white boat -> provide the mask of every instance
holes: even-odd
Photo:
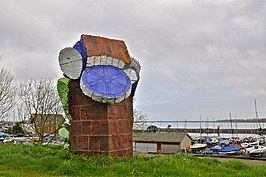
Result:
[[[254,155],[265,155],[266,151],[266,147],[264,146],[254,146],[254,149],[250,150],[249,153],[251,156]]]
[[[213,144],[215,144],[219,143],[218,139],[214,137],[213,137],[211,141],[209,141]]]
[[[191,145],[190,148],[191,149],[203,149],[207,147],[207,144],[196,143],[196,144]]]
[[[245,147],[245,151],[248,155],[250,152],[251,151],[255,149],[255,146],[250,146],[246,148]]]
[[[253,146],[259,145],[259,140],[257,140],[257,141],[249,143],[241,143],[241,147],[246,148]]]
[[[230,142],[230,140],[222,140],[218,143],[222,146],[229,146]]]
[[[26,142],[28,140],[27,137],[11,137],[7,138],[4,138],[6,139],[2,142],[6,143],[10,143],[13,142],[15,144],[22,144]]]

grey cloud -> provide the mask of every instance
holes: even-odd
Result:
[[[160,119],[163,115],[169,119],[174,119],[178,116],[182,117],[189,115],[188,119],[196,119],[200,113],[212,112],[214,116],[228,115],[226,111],[244,112],[250,104],[244,103],[257,96],[262,99],[261,103],[266,105],[265,92],[266,85],[264,79],[266,64],[265,58],[266,54],[266,3],[262,1],[151,1],[40,1],[21,1],[0,1],[1,10],[0,15],[1,28],[0,33],[0,53],[2,57],[0,61],[1,66],[10,67],[18,79],[28,79],[32,77],[49,77],[57,80],[62,74],[58,66],[57,57],[58,53],[62,48],[74,45],[82,33],[96,35],[125,40],[131,55],[139,59],[142,65],[141,79],[137,93],[137,106],[150,115],[150,119]],[[228,102],[232,102],[235,106],[229,105]],[[229,109],[235,107],[233,111]]]

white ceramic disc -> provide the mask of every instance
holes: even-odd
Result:
[[[60,67],[64,74],[68,77],[72,79],[78,79],[80,76],[82,71],[83,63],[82,58],[80,54],[76,49],[69,47],[62,49],[59,54],[59,61]]]

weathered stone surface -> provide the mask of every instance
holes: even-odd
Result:
[[[96,102],[91,99],[83,94],[79,86],[79,80],[70,80],[69,83],[69,111],[72,117],[70,131],[70,140],[71,148],[72,152],[89,156],[96,155],[101,155],[122,156],[130,158],[133,154],[132,143],[132,136],[133,114],[133,99],[134,98],[130,97],[120,103],[112,105]]]
[[[136,72],[133,68],[128,68],[124,70],[123,70],[127,75],[130,79],[131,80],[131,84],[133,84],[139,79]]]
[[[128,52],[127,48],[124,41],[111,39],[106,38],[97,36],[85,35],[84,34],[80,37],[82,38],[84,43],[87,50],[88,56],[108,56],[119,59],[123,61],[127,64],[129,64],[131,63],[131,59]]]
[[[141,65],[140,65],[139,61],[132,57],[131,58],[131,62],[129,66],[133,68],[137,73],[139,75],[141,69]]]

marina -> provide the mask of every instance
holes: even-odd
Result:
[[[266,137],[265,126],[265,119],[258,121],[258,119],[251,119],[243,120],[239,120],[201,121],[194,120],[176,121],[149,121],[141,122],[145,129],[141,130],[135,130],[135,132],[146,132],[153,133],[158,135],[175,133],[179,134],[184,133],[188,135],[191,139],[190,145],[186,146],[185,149],[181,147],[182,141],[177,144],[178,150],[173,151],[174,147],[170,150],[164,147],[165,142],[156,141],[156,143],[150,142],[140,143],[136,144],[136,141],[133,148],[137,153],[139,151],[149,153],[175,154],[176,153],[189,153],[196,156],[206,156],[220,158],[235,158],[242,159],[261,160],[266,161],[266,150],[265,141]],[[169,142],[167,146],[169,146],[174,143]],[[162,148],[165,151],[161,151]]]

